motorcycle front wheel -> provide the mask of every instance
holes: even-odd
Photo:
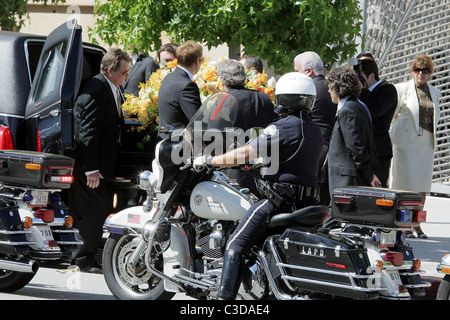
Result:
[[[132,269],[128,266],[129,259],[142,239],[138,237],[116,234],[111,234],[105,244],[103,254],[103,274],[108,287],[116,299],[125,300],[170,300],[175,294],[165,291],[163,280],[153,275],[146,267],[143,260],[136,268]],[[157,264],[157,269],[162,271],[163,263],[162,258]]]

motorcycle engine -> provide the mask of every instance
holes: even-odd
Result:
[[[201,249],[203,254],[206,258],[213,259],[218,259],[223,257],[224,253],[225,246],[230,236],[234,230],[236,226],[234,222],[226,222],[214,220],[207,220],[196,225],[196,236],[197,244]]]

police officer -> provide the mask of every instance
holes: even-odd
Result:
[[[193,162],[194,168],[200,169],[207,166],[234,166],[245,163],[260,157],[264,159],[261,171],[263,180],[273,190],[277,186],[283,185],[293,191],[292,198],[287,199],[283,204],[271,202],[269,197],[264,197],[253,205],[248,211],[228,241],[225,252],[224,263],[218,297],[220,299],[235,299],[239,285],[243,253],[247,253],[261,238],[268,228],[267,223],[272,216],[280,212],[317,204],[316,189],[318,178],[318,169],[322,146],[322,137],[318,125],[311,120],[308,114],[314,104],[316,91],[313,81],[307,76],[303,74],[292,72],[281,77],[277,83],[275,111],[280,117],[266,128],[261,135],[244,146],[214,157],[209,155],[198,157]]]

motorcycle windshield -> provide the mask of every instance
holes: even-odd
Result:
[[[233,127],[237,114],[237,107],[238,107],[236,99],[231,94],[221,92],[212,95],[205,101],[192,118],[185,129],[186,133],[190,133],[202,131],[213,130],[222,132],[229,128]]]

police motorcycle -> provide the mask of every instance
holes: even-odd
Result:
[[[83,243],[77,239],[78,231],[72,227],[73,220],[69,213],[68,208],[61,200],[60,191],[69,188],[72,181],[73,159],[63,156],[31,151],[9,150],[0,150],[0,291],[10,292],[18,290],[28,284],[41,266],[56,268],[61,268],[70,264],[78,245]]]
[[[234,138],[227,137],[236,114],[236,100],[226,93],[217,93],[209,98],[201,107],[183,132],[183,140],[172,137],[157,144],[151,172],[147,171],[140,174],[140,187],[147,191],[148,197],[142,206],[128,208],[108,218],[104,226],[109,233],[103,252],[103,273],[108,287],[117,299],[168,299],[181,292],[198,299],[216,299],[221,277],[225,245],[233,231],[252,204],[258,200],[257,196],[235,184],[220,169],[197,171],[192,167],[192,154],[210,154],[221,147],[201,144],[200,150],[195,150],[196,141],[226,142],[221,146],[233,145]],[[405,231],[423,219],[423,202],[419,193],[355,187],[336,190],[333,206],[334,217],[341,222],[335,229],[324,229],[321,225],[329,213],[328,207],[314,206],[275,215],[269,222],[269,231],[261,242],[247,257],[237,298],[255,300],[273,298],[284,300],[327,298],[335,297],[357,299],[408,299],[415,295],[422,295],[427,284],[421,281],[420,261],[413,256],[412,249],[404,241]],[[272,201],[282,201],[290,192],[284,185],[272,186],[259,179],[260,190]],[[214,129],[213,135],[206,129]]]
[[[440,263],[437,267],[437,271],[443,273],[444,275],[443,279],[442,279],[438,288],[436,299],[439,300],[450,300],[450,254],[446,254],[441,258],[441,262]]]

